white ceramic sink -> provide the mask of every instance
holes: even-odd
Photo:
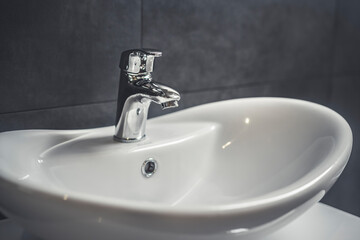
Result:
[[[340,175],[348,160],[352,145],[352,135],[350,127],[342,117],[328,108],[305,101],[276,98],[250,98],[208,104],[148,120],[146,140],[136,143],[119,143],[113,141],[114,127],[80,130],[31,130],[0,133],[0,210],[29,231],[45,239],[196,239],[253,239],[276,229],[291,221],[315,203],[319,201]],[[141,171],[142,163],[149,158],[157,159],[157,171],[149,178],[144,177]]]

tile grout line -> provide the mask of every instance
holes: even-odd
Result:
[[[249,82],[240,84],[225,86],[219,86],[206,88],[190,90],[180,91],[182,93],[194,93],[204,91],[209,91],[224,90],[238,88],[255,87],[259,86],[272,85],[279,83],[285,83],[288,81],[286,80],[271,80],[267,81]],[[308,78],[309,79],[323,79],[327,77],[325,76],[315,76]],[[310,81],[312,80],[308,80],[306,81]],[[306,77],[301,78],[302,79]]]
[[[0,112],[0,116],[2,115],[11,114],[24,113],[40,111],[47,110],[54,110],[63,108],[80,107],[80,106],[93,105],[100,104],[116,102],[116,100],[103,100],[105,101],[91,102],[78,104],[70,105],[66,105],[49,107],[37,108],[24,110],[16,111]]]
[[[190,90],[180,91],[180,92],[184,94],[191,93],[204,92],[209,91],[226,90],[230,89],[239,88],[254,87],[264,85],[269,85],[272,83],[270,82],[252,82],[254,83],[249,82],[249,83],[240,84],[236,85],[226,86],[219,86],[206,88]]]
[[[333,85],[335,77],[335,68],[336,48],[336,40],[338,33],[338,14],[339,8],[338,10],[339,4],[339,0],[335,0],[334,13],[333,29],[333,33],[331,47],[331,58],[330,75],[329,82],[330,80],[330,85],[327,95],[328,93],[328,103],[330,104],[332,103],[333,93],[333,89],[334,85]]]
[[[204,92],[211,91],[215,91],[230,90],[235,88],[239,88],[256,87],[261,86],[272,85],[277,83],[286,82],[286,80],[276,80],[272,81],[252,82],[228,86],[221,86],[206,88],[190,90],[178,91],[182,94],[188,94]],[[0,112],[0,117],[1,115],[10,114],[25,113],[30,112],[48,110],[53,110],[61,108],[79,107],[80,106],[93,105],[107,103],[114,103],[118,100],[116,99],[108,99],[110,100],[106,100],[94,102],[90,102],[77,104],[69,105],[63,105],[50,107],[36,108],[24,110],[16,111]]]
[[[140,47],[143,48],[143,0],[140,0]]]

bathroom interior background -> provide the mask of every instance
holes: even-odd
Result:
[[[0,5],[0,131],[37,128],[64,129],[89,128],[114,125],[119,76],[118,64],[121,52],[126,49],[144,47],[161,49],[164,57],[156,59],[154,79],[180,90],[182,97],[179,108],[169,111],[162,111],[155,107],[151,108],[150,118],[197,105],[226,99],[263,96],[289,97],[308,100],[325,105],[339,112],[351,125],[354,136],[354,144],[351,158],[341,177],[321,202],[360,216],[360,168],[358,139],[360,130],[360,0],[201,0],[107,0],[71,0],[51,1],[1,0]]]

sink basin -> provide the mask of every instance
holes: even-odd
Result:
[[[120,143],[113,141],[114,127],[79,130],[28,130],[0,133],[0,210],[34,234],[46,239],[180,239],[208,240],[213,239],[256,239],[287,224],[320,200],[340,175],[348,160],[352,146],[352,135],[350,127],[341,116],[326,107],[305,101],[281,98],[247,98],[207,104],[148,120],[146,139],[136,143]],[[143,176],[144,162],[150,159],[157,161],[156,170],[151,177]]]

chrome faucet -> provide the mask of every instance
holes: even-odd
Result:
[[[148,111],[151,101],[161,105],[162,109],[178,107],[178,102],[180,99],[180,94],[176,91],[166,86],[153,82],[151,72],[153,72],[153,66],[155,57],[160,57],[162,52],[150,49],[133,49],[125,51],[121,54],[120,67],[121,70],[120,77],[119,91],[117,105],[117,114],[116,116],[114,140],[122,142],[134,142],[139,141],[145,137],[145,130]]]

